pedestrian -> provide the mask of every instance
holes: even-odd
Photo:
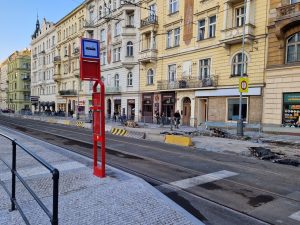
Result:
[[[175,128],[177,128],[178,130],[179,127],[181,116],[179,112],[179,110],[178,110],[174,113],[175,123]]]
[[[158,125],[159,123],[160,125],[160,119],[159,112],[157,111],[155,113],[155,117]]]
[[[165,122],[166,117],[164,112],[163,111],[161,115],[162,125],[166,125],[165,124],[166,120]]]

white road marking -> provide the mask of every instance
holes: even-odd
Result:
[[[299,221],[300,221],[300,211],[299,211],[297,212],[296,212],[289,216],[289,218]]]
[[[172,181],[169,185],[177,186],[178,187],[184,189],[199,185],[211,182],[238,175],[239,174],[234,172],[223,170],[221,171],[220,171],[208,174],[195,177],[182,180],[173,182]]]

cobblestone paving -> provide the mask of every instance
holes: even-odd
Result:
[[[49,162],[60,168],[59,205],[59,222],[64,225],[105,224],[127,225],[142,224],[176,224],[180,225],[191,224],[203,224],[148,184],[140,179],[115,169],[108,167],[106,179],[100,179],[93,176],[91,168],[87,167],[90,162],[82,163],[72,161],[61,148],[51,145],[9,130],[0,126],[0,131],[18,139],[24,145],[28,147]],[[41,166],[35,163],[25,154],[21,151],[18,151],[18,168],[25,177],[26,182],[36,193],[41,198],[43,203],[51,210],[52,205],[52,179],[49,173],[41,170]],[[17,200],[31,223],[36,225],[51,224],[45,213],[41,210],[31,196],[21,184],[17,181]],[[4,189],[0,185],[0,225],[22,225],[24,223],[18,211],[9,212],[10,205],[10,201]],[[0,158],[5,158],[8,162],[11,158],[11,145],[3,145],[4,141],[0,137]],[[10,190],[11,181],[8,171],[2,163],[0,164],[0,178]],[[62,154],[58,153],[60,150]]]

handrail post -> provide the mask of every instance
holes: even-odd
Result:
[[[53,178],[52,176],[53,182],[53,212],[51,223],[53,225],[58,225],[58,204],[59,186],[59,171],[56,169],[54,169],[52,175],[53,173]]]
[[[11,169],[12,175],[12,187],[11,204],[11,211],[13,211],[17,208],[15,206],[16,194],[16,174],[15,176],[16,168],[16,143],[14,139],[12,142],[12,171]]]

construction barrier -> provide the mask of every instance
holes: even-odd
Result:
[[[144,139],[146,138],[146,134],[144,132],[132,131],[120,128],[113,128],[110,130],[111,134],[120,136],[124,136],[132,138],[140,139]]]
[[[76,124],[74,124],[78,127],[85,128],[85,122],[81,121],[76,121]]]
[[[184,146],[191,146],[193,145],[191,137],[186,136],[172,135],[165,135],[165,143],[177,145]]]
[[[124,136],[127,135],[128,131],[124,129],[118,128],[112,128],[111,130],[111,134],[120,136]]]

